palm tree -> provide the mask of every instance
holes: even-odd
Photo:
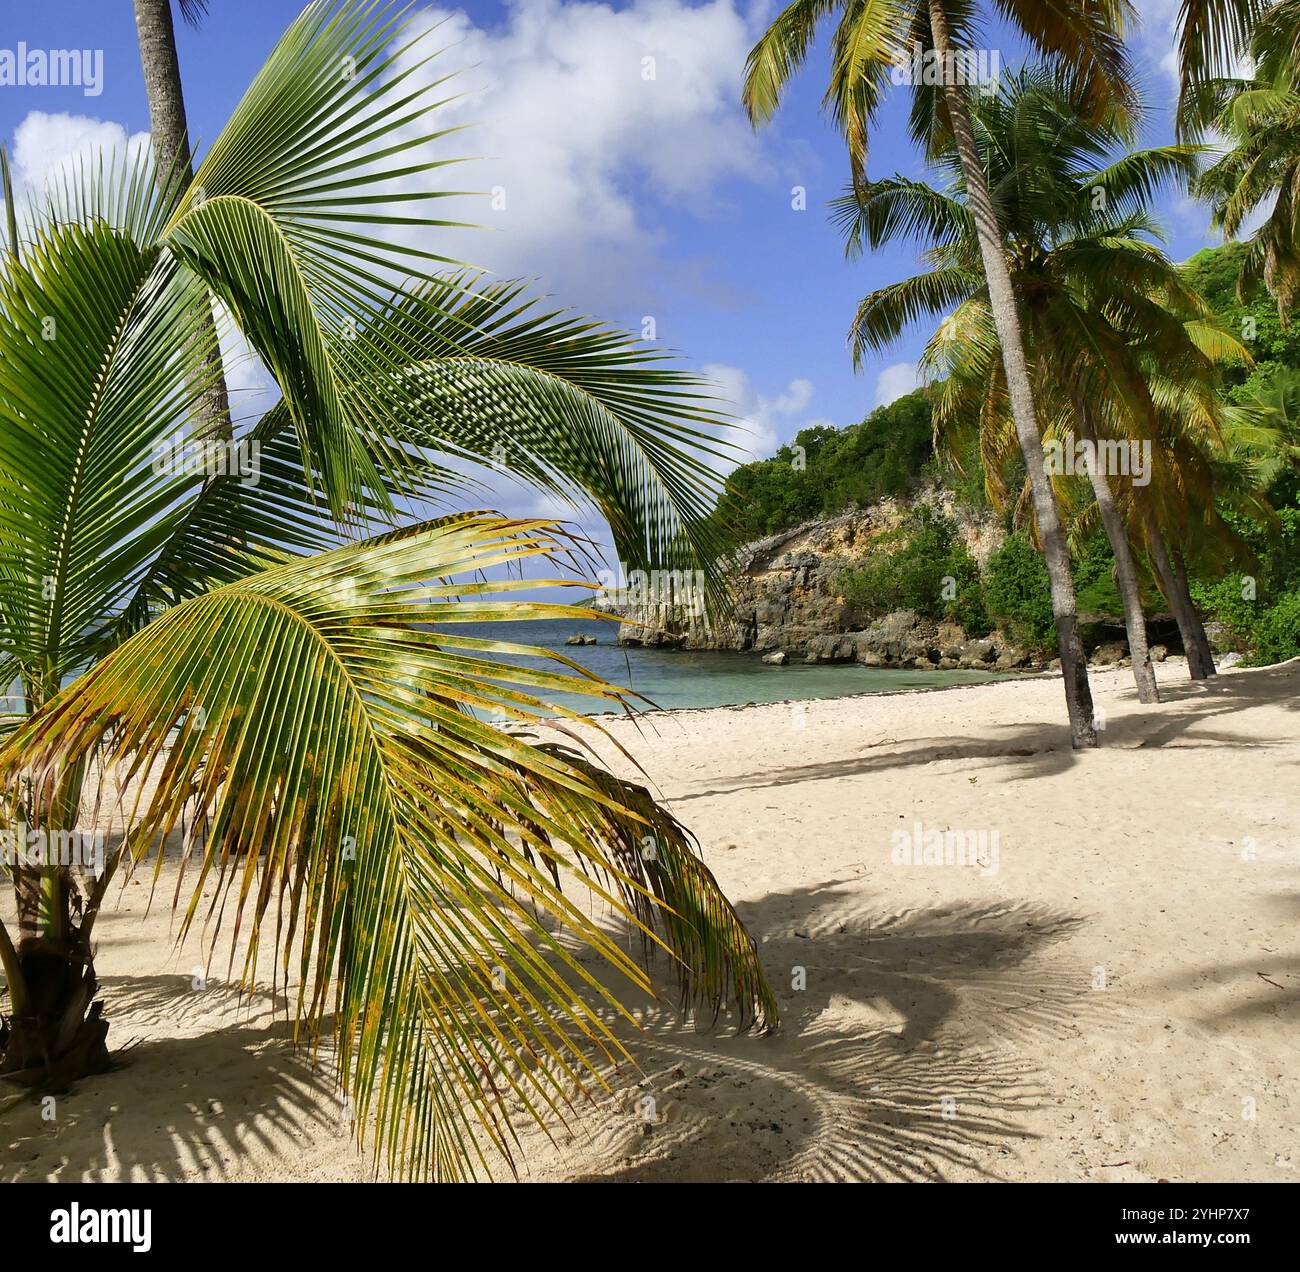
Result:
[[[1239,402],[1228,408],[1228,447],[1236,460],[1254,470],[1249,484],[1259,489],[1268,489],[1286,470],[1300,470],[1300,369],[1280,365],[1267,380]]]
[[[819,21],[837,10],[841,16],[832,39],[832,76],[824,101],[848,141],[855,187],[864,180],[869,128],[887,89],[890,69],[906,61],[910,49],[938,66],[937,83],[917,86],[912,130],[934,155],[954,144],[961,161],[1006,376],[1010,405],[1033,496],[1034,515],[1048,571],[1073,745],[1078,748],[1098,745],[1086,665],[1079,633],[1068,546],[1047,474],[1019,320],[1004,250],[1006,237],[982,173],[961,50],[972,49],[974,6],[954,0],[867,0],[863,3],[828,4],[820,0],[795,0],[777,18],[748,56],[743,99],[752,121],[765,121],[773,114],[788,80],[806,57]],[[1079,0],[1046,6],[1039,0],[1002,0],[997,9],[1044,54],[1069,61],[1079,76],[1087,102],[1098,109],[1131,97],[1120,33],[1131,8],[1127,0]]]
[[[1237,286],[1242,294],[1261,278],[1275,299],[1283,322],[1300,294],[1300,238],[1297,234],[1297,217],[1300,213],[1300,2],[1289,0],[1270,9],[1252,29],[1248,47],[1252,68],[1248,78],[1216,77],[1197,85],[1184,107],[1184,125],[1190,130],[1211,127],[1227,145],[1224,153],[1203,172],[1196,191],[1211,202],[1214,225],[1230,239],[1240,234],[1247,219],[1262,209],[1268,212],[1250,235]]]
[[[587,944],[601,967],[649,990],[644,960],[659,948],[675,967],[683,1000],[747,1024],[774,1020],[775,1007],[751,939],[699,858],[689,833],[638,785],[605,772],[582,749],[593,725],[550,698],[575,691],[617,709],[630,697],[571,663],[466,624],[571,616],[568,606],[517,599],[524,566],[583,548],[551,524],[478,513],[419,519],[429,502],[464,496],[466,463],[505,459],[523,483],[584,498],[608,515],[619,554],[633,567],[716,560],[709,458],[720,424],[693,379],[609,328],[531,305],[517,284],[481,285],[467,273],[420,279],[439,258],[399,237],[406,224],[446,224],[383,209],[391,199],[416,212],[449,192],[427,184],[443,82],[414,76],[429,60],[386,8],[312,3],[285,33],[189,185],[156,181],[146,161],[84,165],[29,211],[25,252],[0,274],[0,669],[17,698],[0,746],[0,790],[18,909],[17,937],[0,923],[8,1011],[0,1027],[0,1073],[55,1087],[108,1061],[92,937],[111,879],[163,869],[163,844],[178,835],[184,932],[210,885],[223,900],[206,921],[243,935],[244,984],[253,984],[264,940],[287,980],[296,968],[295,1036],[332,1035],[361,1128],[393,1171],[446,1179],[472,1175],[490,1146],[510,1160],[514,1120],[556,1112],[624,1053],[611,1024],[625,1010],[571,944]],[[171,462],[177,431],[202,394],[211,338],[198,297],[214,294],[275,377],[283,398],[233,443],[251,467]],[[570,894],[575,882],[639,937],[632,954]],[[573,745],[538,742],[529,729],[556,715]]]
[[[149,107],[152,138],[159,170],[164,173],[174,169],[185,172],[187,181],[191,170],[190,144],[171,4],[171,0],[132,0],[142,68]],[[207,0],[180,0],[179,6],[184,20],[196,27],[207,10]]]
[[[1181,144],[1126,153],[1123,121],[1089,114],[1075,78],[1041,66],[1004,79],[998,93],[983,97],[972,112],[983,166],[1011,244],[1009,263],[1039,409],[1054,446],[1073,450],[1080,441],[1098,461],[1110,443],[1145,445],[1160,462],[1141,477],[1162,494],[1179,486],[1167,480],[1162,435],[1168,421],[1153,397],[1150,379],[1155,370],[1209,412],[1217,401],[1217,361],[1240,347],[1210,321],[1205,304],[1189,290],[1178,269],[1160,250],[1147,207],[1162,184],[1192,175],[1198,148]],[[978,428],[993,501],[1005,505],[1009,493],[1000,482],[1013,435],[1004,368],[970,208],[965,201],[964,165],[951,152],[940,161],[950,179],[946,190],[900,178],[866,184],[836,203],[836,214],[847,233],[850,256],[902,233],[921,233],[929,242],[927,273],[874,291],[859,306],[851,336],[856,361],[886,346],[921,313],[945,315],[926,352],[925,365],[943,381],[934,399],[936,432],[965,418]],[[1140,701],[1159,700],[1148,651],[1137,562],[1114,483],[1136,498],[1131,463],[1109,473],[1100,461],[1083,464],[1113,554]]]
[[[150,115],[152,141],[159,180],[166,182],[170,173],[178,173],[183,184],[191,180],[192,168],[188,130],[170,0],[133,0],[139,50]],[[219,344],[210,340],[208,360],[203,369],[206,388],[196,407],[197,419],[217,437],[231,437],[230,406]],[[207,7],[207,0],[179,0],[184,19],[196,27]],[[201,303],[211,304],[205,297]]]

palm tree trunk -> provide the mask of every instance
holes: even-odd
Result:
[[[1197,647],[1200,660],[1207,676],[1211,677],[1217,675],[1212,648],[1202,619],[1191,596],[1184,554],[1181,548],[1175,548],[1172,562],[1174,582],[1183,604],[1189,616],[1194,641]]]
[[[140,55],[149,108],[158,183],[177,182],[183,190],[193,177],[186,116],[175,37],[171,0],[133,0]],[[196,413],[199,434],[229,441],[233,435],[228,394],[215,327],[210,313],[199,337],[209,345],[203,377],[204,385]]]
[[[1086,403],[1080,399],[1076,404],[1076,419],[1080,437],[1093,446],[1087,468],[1102,522],[1116,562],[1116,582],[1124,606],[1125,622],[1133,674],[1140,702],[1146,704],[1159,703],[1159,692],[1150,656],[1137,571],[1126,529],[1106,476],[1092,457],[1097,455],[1097,438]]]
[[[1073,748],[1096,747],[1098,739],[1085,657],[1080,636],[1068,547],[1046,469],[1013,287],[1003,248],[1004,238],[983,173],[967,99],[951,73],[954,51],[943,0],[928,0],[933,43],[943,69],[944,93],[978,236],[994,324],[1000,342],[1012,412],[1031,487],[1037,528],[1048,572]]]
[[[1207,637],[1200,619],[1191,600],[1185,577],[1179,574],[1170,558],[1162,532],[1152,520],[1148,527],[1148,545],[1161,589],[1169,603],[1179,629],[1188,663],[1190,678],[1194,680],[1204,679],[1216,673]]]
[[[105,1071],[111,1063],[106,1044],[108,1023],[103,1016],[90,937],[93,908],[85,906],[70,861],[57,861],[52,855],[59,831],[76,829],[84,765],[83,761],[52,774],[26,798],[18,829],[26,836],[29,826],[44,831],[44,865],[19,858],[11,867],[19,919],[17,945],[0,925],[0,957],[9,987],[9,1015],[0,1019],[0,1075],[9,1081],[57,1090],[87,1074]],[[91,900],[97,904],[111,872],[105,871],[93,888]],[[28,702],[35,709],[40,700],[29,695]]]

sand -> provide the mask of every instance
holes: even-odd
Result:
[[[654,1001],[639,1005],[644,1031],[626,1031],[641,1067],[613,1075],[614,1090],[555,1134],[524,1133],[523,1177],[538,1180],[1294,1180],[1300,1176],[1300,877],[1299,662],[1189,684],[1180,662],[1161,665],[1162,705],[1139,707],[1126,671],[1096,672],[1093,689],[1105,720],[1103,749],[1080,755],[1069,750],[1059,682],[1045,676],[939,691],[672,714],[611,725],[701,841],[705,857],[758,940],[784,1015],[779,1031],[764,1037],[697,1031]],[[123,1066],[43,1105],[20,1099],[0,1114],[0,1178],[13,1179],[361,1180],[371,1177],[329,1080],[293,1051],[265,993],[241,998],[222,980],[198,981],[198,945],[176,951],[165,904],[144,919],[144,887],[133,885],[100,924],[98,965]],[[944,830],[983,834],[983,865],[898,863],[896,856]]]

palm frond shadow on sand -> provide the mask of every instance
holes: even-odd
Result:
[[[727,1035],[723,1020],[714,1031],[697,1031],[664,1006],[646,1002],[639,1013],[644,1031],[624,1034],[643,1071],[616,1075],[613,1095],[578,1113],[570,1131],[557,1136],[564,1162],[562,1177],[638,1181],[805,1179],[816,1180],[923,1180],[956,1176],[998,1178],[1026,1129],[1027,1116],[1051,1097],[1042,1078],[1021,1058],[1019,1043],[1078,1032],[1102,1019],[1087,968],[1049,957],[1053,944],[1079,926],[1080,920],[1030,904],[957,906],[892,915],[845,909],[850,899],[830,884],[776,895],[738,909],[758,939],[784,1013],[781,1031],[765,1037]]]
[[[661,1001],[634,1001],[642,1027],[619,1031],[641,1067],[611,1073],[612,1094],[576,1102],[567,1126],[553,1127],[558,1157],[535,1128],[522,1131],[521,1176],[625,1180],[800,1179],[883,1180],[1000,1176],[1031,1113],[1051,1097],[1042,1079],[1019,1055],[1020,1042],[1068,1034],[1097,1019],[1087,968],[1052,957],[1052,947],[1081,921],[1031,904],[966,905],[889,915],[858,908],[834,883],[770,896],[741,908],[782,1002],[783,1027],[771,1036],[736,1035],[723,1020],[696,1029]],[[327,1061],[314,1068],[306,1048],[292,1048],[282,1000],[272,1023],[270,996],[218,986],[196,991],[188,974],[104,981],[119,1048],[143,1031],[148,1037],[124,1053],[119,1070],[83,1082],[58,1100],[52,1123],[30,1098],[0,1117],[0,1179],[221,1179],[252,1152],[269,1178],[337,1177],[340,1155],[353,1179],[369,1176],[368,1159],[348,1146],[351,1130]],[[805,989],[791,989],[801,967]]]
[[[13,1097],[0,1115],[0,1180],[132,1181],[221,1180],[252,1153],[269,1164],[271,1178],[290,1178],[302,1173],[301,1149],[350,1143],[351,1126],[331,1071],[290,1042],[284,998],[216,983],[196,990],[190,974],[103,979],[102,990],[112,1019],[115,1069],[83,1080],[45,1107],[33,1096]],[[357,1158],[356,1178],[365,1177],[364,1161]]]

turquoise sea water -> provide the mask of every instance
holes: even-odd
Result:
[[[846,695],[984,682],[998,677],[987,673],[961,670],[931,671],[868,668],[855,664],[808,665],[796,660],[785,666],[768,665],[756,653],[696,652],[618,647],[616,643],[618,625],[596,621],[532,621],[528,622],[456,625],[456,630],[464,634],[508,640],[559,652],[616,685],[634,690],[660,709],[694,708],[832,698]],[[582,712],[609,710],[608,705],[579,695],[555,695],[555,702]],[[566,637],[579,633],[595,635],[598,645],[566,646]]]

